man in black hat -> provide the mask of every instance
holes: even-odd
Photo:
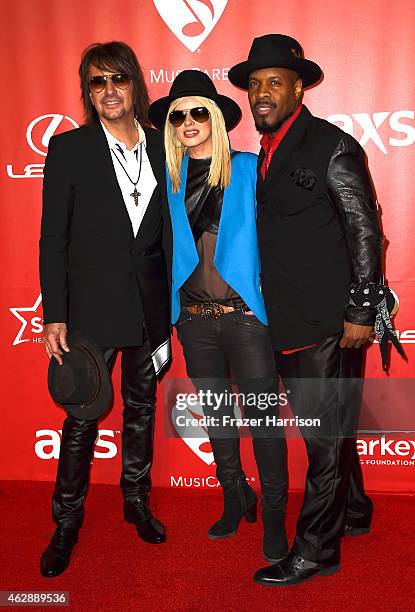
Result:
[[[152,457],[157,376],[161,377],[170,364],[169,280],[171,252],[171,227],[165,195],[165,168],[160,134],[148,127],[148,95],[141,69],[131,48],[120,42],[92,45],[84,52],[79,70],[83,103],[87,121],[84,127],[51,138],[45,168],[40,253],[40,269],[45,329],[44,338],[47,354],[61,364],[71,347],[71,337],[66,333],[82,331],[88,341],[77,342],[77,350],[91,352],[90,371],[97,358],[90,346],[98,346],[111,373],[118,351],[122,353],[121,391],[124,405],[123,415],[121,488],[124,495],[124,518],[135,525],[141,539],[153,544],[163,543],[166,537],[163,525],[152,516],[148,503]],[[76,408],[72,403],[82,389],[71,392],[70,379],[81,381],[80,357],[67,364],[66,375],[49,377],[51,389],[57,389],[70,415],[64,421],[56,484],[53,496],[53,517],[58,527],[41,560],[41,573],[47,577],[57,576],[67,568],[84,514],[84,503],[99,417],[109,406],[107,389],[101,402],[93,397],[94,381],[86,381],[82,386],[90,396]],[[105,381],[100,377],[97,393]]]
[[[339,569],[341,536],[369,533],[373,504],[365,493],[354,437],[359,404],[359,385],[350,382],[361,377],[363,346],[371,336],[376,318],[376,332],[397,341],[389,331],[390,322],[384,299],[389,290],[382,285],[381,260],[381,236],[376,200],[366,166],[364,152],[355,139],[327,121],[314,117],[302,103],[303,89],[316,84],[323,76],[318,65],[304,58],[301,46],[291,37],[274,34],[255,38],[247,60],[229,70],[229,80],[247,91],[257,130],[262,133],[257,182],[258,228],[262,266],[262,286],[273,344],[277,352],[278,368],[286,387],[290,389],[291,407],[298,416],[321,418],[321,428],[302,429],[309,460],[304,500],[292,549],[283,561],[257,572],[253,580],[259,584],[277,586],[299,583],[312,577],[332,574]]]

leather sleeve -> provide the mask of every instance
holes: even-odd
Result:
[[[328,194],[340,218],[346,238],[351,270],[351,278],[352,286],[373,283],[382,284],[381,261],[382,235],[379,224],[377,205],[370,178],[366,165],[363,149],[352,136],[345,134],[341,138],[333,153],[328,166],[327,179]],[[349,304],[345,308],[345,318],[348,322],[364,325],[373,325],[376,317],[375,308],[359,307]]]
[[[51,138],[44,168],[43,197],[40,245],[40,277],[42,296],[44,323],[67,322],[67,268],[70,220],[72,212],[74,196],[68,169],[68,160],[59,139]]]

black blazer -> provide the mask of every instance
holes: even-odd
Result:
[[[45,166],[40,247],[40,273],[45,323],[67,322],[69,331],[79,329],[90,335],[101,347],[124,347],[140,345],[143,339],[143,322],[147,326],[153,350],[170,336],[169,295],[172,243],[171,225],[165,193],[165,171],[163,150],[160,132],[145,127],[147,153],[158,185],[154,191],[136,237],[133,232],[130,220],[115,173],[109,148],[101,124],[82,127],[51,138]]]
[[[274,154],[264,181],[259,170],[265,154],[262,150],[258,162],[258,231],[262,268],[262,286],[273,343],[276,350],[291,349],[309,345],[342,331],[344,318],[354,323],[369,324],[374,323],[374,310],[351,308],[348,303],[352,283],[381,282],[381,241],[376,202],[362,149],[355,139],[327,121],[314,117],[304,106]]]

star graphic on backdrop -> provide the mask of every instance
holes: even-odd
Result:
[[[19,313],[24,312],[36,312],[42,300],[42,295],[40,294],[32,307],[14,307],[9,309],[12,314],[21,322],[21,327],[13,342],[13,346],[24,342],[28,342],[30,339],[22,339],[22,336],[27,326],[28,321]]]

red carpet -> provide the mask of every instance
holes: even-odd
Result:
[[[43,579],[39,573],[39,556],[48,543],[54,528],[50,518],[50,498],[52,487],[51,483],[2,482],[0,492],[0,507],[2,527],[0,558],[0,590],[69,590],[71,610],[116,612],[133,610],[236,611],[269,610],[319,612],[327,610],[408,612],[415,610],[414,533],[414,496],[374,496],[375,508],[374,526],[371,535],[344,539],[341,572],[331,577],[317,578],[300,586],[281,588],[260,587],[253,584],[252,577],[255,570],[266,564],[261,556],[261,524],[250,525],[242,521],[237,537],[222,541],[209,541],[206,535],[209,525],[220,513],[221,496],[217,491],[159,489],[152,492],[152,506],[156,514],[168,527],[168,543],[156,547],[139,541],[134,528],[123,521],[121,496],[117,486],[93,485],[88,496],[86,519],[69,568],[63,575],[55,579]],[[287,519],[289,534],[292,538],[301,498],[299,494],[291,494]]]

